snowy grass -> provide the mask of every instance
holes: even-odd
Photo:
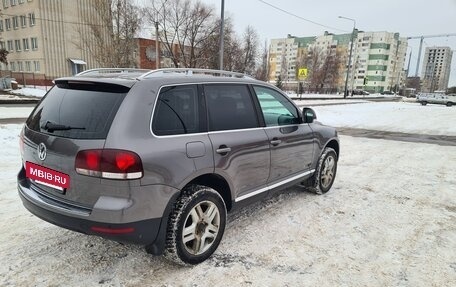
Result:
[[[317,114],[317,119],[323,123],[331,126],[357,128],[387,131],[439,135],[456,136],[456,107],[448,107],[441,105],[432,105],[422,106],[418,103],[413,102],[409,103],[399,102],[371,102],[371,103],[324,106],[319,106],[313,107]]]
[[[15,90],[11,90],[10,93],[17,95],[33,97],[43,97],[46,93],[51,87],[47,86],[36,86],[36,88],[30,87],[25,87]]]

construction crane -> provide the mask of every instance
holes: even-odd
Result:
[[[420,63],[420,59],[421,55],[423,42],[425,38],[432,38],[443,37],[447,37],[456,36],[456,33],[452,33],[448,34],[441,34],[435,35],[417,36],[407,37],[407,40],[414,39],[420,39],[420,44],[418,53],[418,57],[417,61],[416,70],[415,76],[417,77],[418,75]]]

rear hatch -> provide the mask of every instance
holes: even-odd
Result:
[[[62,80],[57,80],[55,85],[37,106],[27,120],[22,135],[22,157],[28,184],[31,189],[49,199],[62,204],[68,204],[77,207],[91,209],[100,195],[100,178],[80,174],[76,172],[75,163],[78,152],[84,150],[98,150],[103,148],[112,122],[120,106],[131,86],[86,81]]]

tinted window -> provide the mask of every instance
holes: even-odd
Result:
[[[36,131],[63,137],[79,139],[105,139],[113,119],[121,103],[129,89],[123,86],[101,85],[90,83],[60,83],[53,87],[29,117],[26,123],[29,128]],[[48,128],[54,126],[54,130]]]
[[[197,87],[194,85],[189,86],[180,86],[166,87],[161,90],[157,100],[155,111],[152,123],[152,128],[155,135],[173,135],[200,132],[200,127],[198,101]]]
[[[226,84],[222,85],[216,84],[218,85],[206,85],[204,89],[208,108],[209,122],[209,130],[212,131],[227,130],[242,129],[258,127],[258,122],[252,100],[247,85],[232,85]]]
[[[296,124],[300,123],[298,111],[293,104],[291,104],[289,100],[278,92],[272,89],[258,86],[257,85],[254,89],[259,101],[263,114],[265,120],[266,126],[272,126],[285,125]]]

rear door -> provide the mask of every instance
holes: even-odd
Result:
[[[269,142],[271,150],[271,166],[269,179],[268,183],[273,184],[308,172],[312,163],[314,147],[313,133],[309,125],[301,122],[299,111],[290,101],[287,97],[270,88],[261,86],[254,86],[253,88],[260,104],[266,126],[265,129]]]
[[[30,186],[36,192],[44,194],[48,197],[79,204],[83,207],[92,207],[99,195],[93,186],[100,183],[100,178],[78,175],[75,170],[75,158],[78,151],[89,149],[103,149],[106,137],[114,117],[129,88],[124,86],[85,82],[75,82],[61,81],[56,84],[34,110],[26,122],[23,137],[24,144],[23,153],[23,163]]]
[[[266,187],[269,174],[270,160],[269,142],[264,130],[260,128],[258,116],[255,110],[252,96],[247,85],[243,84],[205,84],[204,93],[208,110],[208,117],[209,137],[212,143],[214,157],[215,173],[222,175],[229,180],[236,202],[261,192],[261,188]]]

